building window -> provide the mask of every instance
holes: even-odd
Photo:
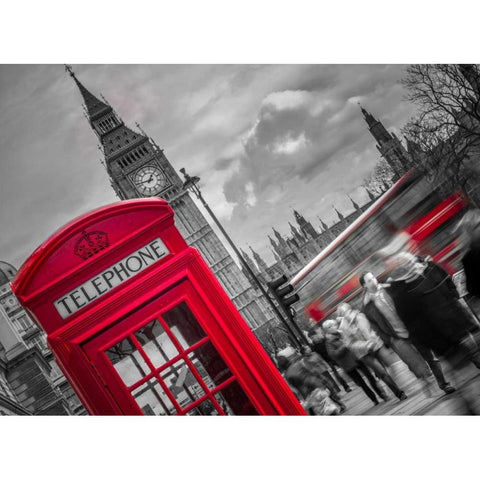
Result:
[[[30,328],[34,327],[33,323],[29,320],[25,314],[21,314],[17,319],[20,325],[26,330],[30,329]]]

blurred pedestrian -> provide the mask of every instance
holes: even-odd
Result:
[[[435,262],[428,260],[423,260],[407,252],[402,252],[393,259],[395,267],[391,274],[389,292],[394,302],[396,309],[416,343],[426,346],[439,355],[443,355],[451,349],[461,348],[475,365],[480,369],[480,350],[473,338],[472,333],[478,333],[479,328],[459,303],[457,289],[447,272]]]
[[[325,343],[328,354],[350,377],[365,393],[375,405],[379,404],[377,396],[387,401],[387,396],[378,384],[376,380],[367,367],[347,348],[341,332],[338,327],[338,322],[334,319],[328,319],[321,323],[325,334]],[[369,385],[365,382],[362,373],[368,381]]]
[[[346,408],[336,392],[330,380],[324,373],[328,371],[328,367],[318,354],[310,350],[307,346],[304,353],[295,352],[293,355],[282,351],[277,355],[278,365],[288,383],[305,406],[306,410],[311,414],[332,414],[343,413]]]
[[[422,345],[431,350],[436,354],[445,358],[454,370],[460,370],[469,360],[480,369],[480,349],[476,339],[480,330],[458,301],[458,293],[456,288],[447,272],[436,263],[428,259],[421,259],[407,252],[402,252],[393,258],[393,269],[391,273],[389,292],[395,304],[396,309],[409,331],[412,339],[416,345]],[[476,412],[475,401],[466,397],[463,388],[463,396],[470,414]]]
[[[313,332],[309,337],[312,343],[311,346],[312,350],[321,356],[324,361],[329,365],[330,369],[333,373],[333,376],[337,383],[341,385],[347,393],[351,391],[350,387],[341,374],[338,370],[338,366],[328,353],[326,346],[325,334],[322,328],[319,324],[313,331]]]
[[[433,373],[440,389],[447,393],[452,393],[456,390],[446,381],[440,362],[431,349],[425,347],[421,344],[414,346],[411,341],[409,332],[403,321],[399,316],[394,303],[385,286],[380,284],[372,272],[363,272],[358,279],[364,290],[364,294],[362,302],[362,310],[373,328],[380,337],[387,347],[391,348],[408,367],[418,379],[422,380],[429,393],[429,386]]]
[[[343,333],[347,347],[351,350],[353,354],[375,373],[377,377],[384,382],[398,399],[403,400],[407,398],[405,392],[399,387],[391,376],[387,369],[391,364],[390,356],[384,345],[383,341],[379,337],[373,330],[364,314],[358,310],[354,309],[347,303],[341,303],[337,308],[337,318],[339,321],[339,330]]]

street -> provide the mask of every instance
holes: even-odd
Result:
[[[473,365],[466,367],[456,374],[452,373],[442,361],[446,377],[457,389],[455,393],[447,395],[434,384],[431,388],[431,397],[427,395],[421,384],[401,360],[394,363],[391,372],[397,383],[405,392],[409,396],[405,401],[400,401],[384,387],[389,396],[389,400],[381,403],[375,407],[362,390],[351,382],[348,382],[352,388],[351,392],[343,394],[342,399],[347,407],[345,415],[462,415],[466,414],[464,404],[457,388],[461,386],[462,391],[470,392],[480,387],[480,370],[476,369]],[[480,407],[480,396],[470,393],[479,399],[476,405]]]

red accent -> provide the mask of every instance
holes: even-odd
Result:
[[[351,278],[338,289],[337,295],[339,299],[341,299],[347,295],[348,293],[354,289],[358,289],[359,287],[359,282],[357,276],[354,276]]]
[[[450,261],[445,260],[453,255],[448,255],[454,252],[459,246],[459,240],[457,239],[448,245],[443,249],[433,256],[433,261],[440,263],[447,272],[451,275],[456,274],[456,269],[451,265]]]
[[[306,414],[287,384],[198,252],[188,246],[174,225],[173,211],[165,201],[158,199],[141,199],[121,202],[101,208],[76,219],[55,233],[28,258],[12,282],[12,289],[23,306],[47,334],[49,344],[61,369],[90,414],[101,415],[139,415],[163,403],[179,415],[187,414],[206,402],[222,416],[228,409],[224,402],[231,387],[245,400],[240,413],[257,413],[263,415],[302,415]],[[162,240],[169,253],[97,298],[91,299],[74,313],[63,320],[53,303],[158,238]],[[84,230],[106,232],[111,245],[85,260],[74,254],[74,245]],[[175,390],[186,385],[185,375],[179,388],[169,375],[173,374],[176,362],[183,362],[190,381],[196,385],[195,395],[183,406]],[[191,345],[184,345],[186,333],[180,330],[187,321],[198,325],[204,335]],[[135,400],[133,394],[154,385],[156,389],[143,412],[141,400]],[[218,363],[211,368],[222,373],[219,384],[207,380],[205,363],[211,360]],[[112,362],[127,358],[144,366],[139,369],[117,370]],[[151,348],[164,342],[170,346],[170,357],[159,361]],[[179,325],[170,327],[166,319],[181,304],[190,314],[179,315]],[[158,324],[157,334],[144,328],[155,320]],[[130,386],[126,376],[133,372],[138,376]],[[202,348],[207,346],[212,353],[205,357]],[[146,331],[152,338],[139,342]],[[113,356],[111,361],[106,352],[110,349]],[[227,366],[220,371],[218,364]]]
[[[320,306],[320,303],[316,300],[307,305],[306,310],[309,317],[313,320],[317,322],[322,321],[325,317],[325,316]]]
[[[423,217],[406,228],[405,231],[411,235],[413,240],[417,242],[420,242],[432,233],[441,225],[451,218],[467,206],[468,202],[463,193],[459,191],[444,200],[431,211]]]

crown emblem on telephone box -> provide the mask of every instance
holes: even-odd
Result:
[[[108,247],[109,245],[108,237],[106,233],[99,231],[95,231],[87,233],[86,231],[83,231],[80,239],[75,243],[74,253],[82,258],[86,260],[102,250]]]

